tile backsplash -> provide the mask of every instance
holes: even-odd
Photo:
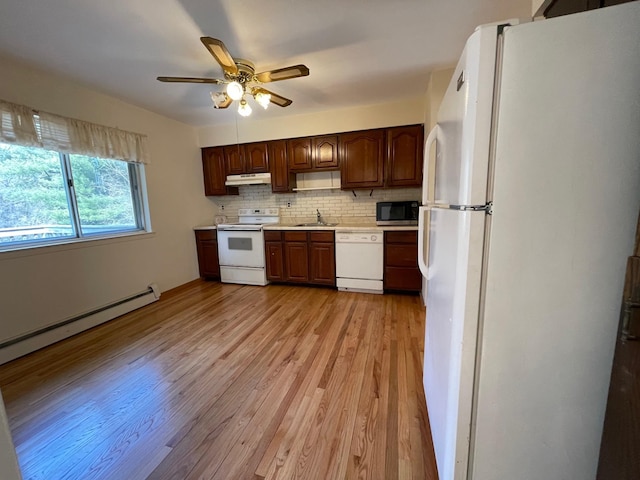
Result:
[[[420,200],[422,190],[418,188],[376,189],[370,194],[371,190],[356,190],[354,195],[352,191],[330,190],[301,191],[289,194],[274,194],[271,190],[271,185],[250,185],[238,187],[240,194],[236,196],[210,197],[217,206],[214,215],[226,215],[229,221],[237,219],[237,209],[242,208],[271,207],[279,207],[281,222],[316,221],[316,209],[319,209],[325,221],[334,222],[344,222],[347,218],[351,221],[374,222],[376,213],[376,201],[387,201]]]

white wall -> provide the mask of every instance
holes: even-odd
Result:
[[[163,291],[195,279],[198,275],[193,226],[209,219],[214,206],[204,195],[200,152],[195,129],[44,72],[32,69],[8,59],[0,58],[0,98],[37,109],[148,135],[152,163],[146,167],[146,175],[153,234],[70,245],[0,253],[0,342],[71,317],[145,289],[149,283],[156,282]]]
[[[424,123],[425,99],[423,95],[398,102],[384,103],[362,107],[356,107],[288,117],[276,117],[266,120],[254,120],[250,117],[239,119],[236,133],[236,124],[220,126],[203,127],[198,130],[199,145],[202,147],[306,136],[360,130],[383,127]]]

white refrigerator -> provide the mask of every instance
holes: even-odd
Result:
[[[510,26],[479,26],[467,42],[425,146],[425,175],[429,170],[429,150],[435,147],[435,192],[425,191],[419,219],[419,264],[427,282],[424,388],[440,480],[586,480],[595,478],[627,256],[631,255],[640,200],[640,1],[579,14]]]

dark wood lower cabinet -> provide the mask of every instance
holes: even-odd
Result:
[[[308,243],[299,241],[284,241],[284,253],[286,281],[300,283],[309,283],[309,266]]]
[[[218,254],[217,231],[215,230],[196,230],[195,232],[199,270],[200,277],[208,279],[220,279],[220,270]]]
[[[335,286],[335,248],[333,231],[313,232],[297,230],[293,231],[265,231],[265,252],[267,259],[267,279],[272,282],[278,282]]]
[[[422,276],[419,270],[417,262],[417,231],[393,231],[384,233],[384,289],[398,291],[420,292],[422,288]]]
[[[265,241],[266,273],[268,280],[273,281],[284,281],[285,277],[284,272],[284,255],[282,241]]]
[[[310,277],[310,283],[321,285],[336,286],[335,251],[334,232],[310,232],[309,237]]]

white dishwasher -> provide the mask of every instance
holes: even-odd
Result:
[[[339,290],[357,292],[383,294],[383,231],[341,231],[337,230],[335,239],[336,253],[336,282]]]

